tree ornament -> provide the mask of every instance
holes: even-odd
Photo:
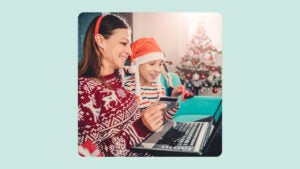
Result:
[[[211,60],[209,61],[213,61],[214,58],[213,55],[210,55],[209,59]]]
[[[188,55],[188,56],[192,56],[190,57],[194,56],[194,54],[193,50],[189,50]]]
[[[218,89],[214,87],[212,91],[214,92],[212,93],[217,93],[218,91]]]
[[[199,49],[202,54],[204,51],[204,50],[201,46],[200,49]]]
[[[192,66],[192,62],[189,60],[187,61],[182,63],[182,66],[185,67],[191,67]]]
[[[199,74],[198,73],[194,73],[192,76],[192,80],[197,81],[195,80],[199,80]]]
[[[188,73],[187,72],[186,77],[190,79],[192,77],[191,73]]]
[[[206,78],[205,74],[201,74],[200,77],[201,79],[205,79]]]
[[[187,99],[191,98],[195,95],[193,93],[189,92],[188,92],[184,94],[184,98]]]
[[[213,72],[217,69],[213,66],[212,65],[210,70]]]
[[[212,84],[213,82],[213,76],[208,76],[207,79],[208,82]]]
[[[190,84],[189,82],[187,85],[188,88],[191,88],[192,86],[191,82]]]
[[[194,55],[198,55],[199,53],[199,51],[195,49],[193,49],[193,53]]]

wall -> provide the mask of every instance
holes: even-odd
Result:
[[[83,45],[86,31],[87,31],[89,25],[94,18],[101,15],[101,14],[105,15],[110,13],[106,12],[106,13],[93,12],[82,12],[78,17],[78,62],[82,59],[83,51]],[[119,15],[125,18],[128,23],[132,28],[132,13],[119,13],[113,12],[110,14],[114,14]]]
[[[173,64],[168,66],[169,71],[175,72],[175,65],[179,64],[179,59],[182,55],[184,51],[184,45],[186,41],[187,28],[187,24],[182,15],[178,13],[133,13],[133,26],[134,30],[133,37],[133,41],[141,37],[154,37],[158,42],[162,49],[166,55],[166,60],[170,60],[173,61]]]
[[[126,18],[133,30],[133,41],[141,37],[154,37],[158,42],[166,55],[166,60],[174,62],[172,65],[167,65],[169,71],[173,72],[177,71],[176,70],[175,66],[180,64],[180,58],[183,56],[186,49],[186,44],[188,44],[192,36],[195,31],[196,25],[200,20],[205,27],[207,35],[211,38],[213,45],[219,49],[217,50],[222,50],[222,33],[221,16],[217,14],[207,13],[116,13]],[[81,13],[78,17],[78,62],[82,56],[82,46],[84,38],[85,33],[88,25],[94,17],[98,16],[102,13]],[[217,65],[221,65],[221,57],[216,64]]]
[[[78,63],[81,60],[82,56],[83,49],[83,45],[85,34],[91,21],[96,17],[102,14],[98,12],[92,12],[94,13],[88,12],[82,12],[78,17]]]
[[[196,22],[202,21],[204,25],[207,30],[207,34],[211,39],[214,45],[220,50],[222,50],[222,33],[221,16],[217,14],[201,13],[133,13],[133,41],[141,37],[154,37],[158,42],[166,55],[166,60],[172,61],[174,63],[168,66],[169,71],[173,72],[177,71],[176,70],[175,66],[180,64],[180,59],[184,54],[187,44],[192,36],[195,26]]]

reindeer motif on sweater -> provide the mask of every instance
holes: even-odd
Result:
[[[116,106],[120,103],[122,102],[118,99],[118,98],[115,92],[115,91],[107,89],[108,90],[103,91],[105,92],[109,95],[103,97],[102,100],[104,101],[104,105],[105,109],[108,109],[106,110],[113,108],[111,107]]]

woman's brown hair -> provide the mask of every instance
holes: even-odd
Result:
[[[89,26],[85,35],[85,37],[83,47],[83,57],[78,66],[78,77],[80,77],[99,78],[102,82],[103,80],[101,74],[100,76],[101,66],[101,60],[103,56],[98,47],[94,39],[95,34],[96,20],[97,22],[98,17],[97,17],[92,20],[92,21]],[[107,39],[113,34],[113,30],[121,28],[129,29],[130,31],[130,27],[124,18],[119,17],[121,16],[113,15],[109,14],[109,15],[104,16],[101,21],[99,28],[100,29],[96,31],[100,34],[106,39]]]

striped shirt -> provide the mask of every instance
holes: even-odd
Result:
[[[160,86],[161,88],[160,92],[156,82],[154,82],[153,81],[152,86],[147,86],[141,85],[141,99],[139,102],[139,108],[141,113],[149,106],[153,103],[158,102],[159,96],[166,96],[166,93],[164,88],[163,85]],[[133,75],[126,79],[125,78],[124,87],[129,90],[134,94],[135,94],[136,83],[135,82],[135,76]],[[179,108],[179,105],[177,101],[175,105],[175,106],[167,111],[164,115],[164,120],[169,120],[173,119],[174,115],[175,115]]]

